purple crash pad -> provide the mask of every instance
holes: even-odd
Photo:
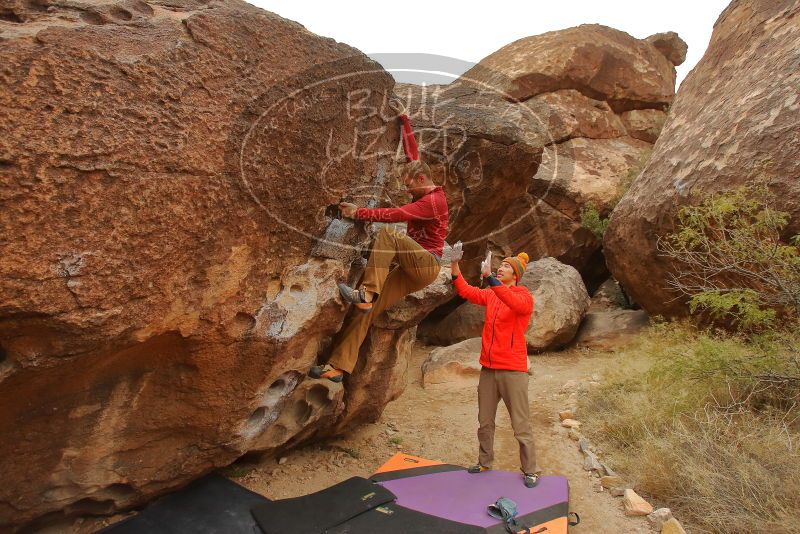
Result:
[[[557,476],[542,476],[536,488],[528,488],[524,486],[521,474],[494,470],[476,474],[470,474],[466,470],[430,474],[392,480],[379,483],[397,496],[396,503],[410,509],[463,523],[486,527],[496,524],[497,520],[488,515],[486,509],[501,497],[509,498],[516,502],[520,516],[568,501],[568,482],[566,478]]]

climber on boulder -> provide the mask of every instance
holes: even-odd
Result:
[[[397,208],[362,208],[350,203],[340,203],[342,216],[357,220],[386,223],[407,222],[407,229],[405,233],[384,227],[377,233],[360,286],[354,289],[340,282],[339,289],[344,300],[353,304],[360,313],[353,314],[334,342],[334,348],[327,364],[312,367],[308,376],[340,382],[345,373],[351,373],[356,364],[360,347],[374,318],[380,313],[407,295],[431,284],[437,278],[449,219],[447,203],[443,189],[432,182],[430,167],[420,160],[417,145],[405,107],[399,100],[393,99],[389,105],[398,114],[402,127],[402,140],[405,153],[409,160],[399,171],[412,202]],[[393,261],[399,265],[390,270]]]

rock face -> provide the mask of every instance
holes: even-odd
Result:
[[[649,322],[649,317],[644,310],[609,310],[607,311],[589,311],[585,316],[574,340],[574,346],[603,351],[611,351],[623,345],[633,339]]]
[[[502,256],[525,251],[533,258],[551,256],[577,268],[591,290],[608,277],[599,239],[581,224],[581,211],[590,204],[603,216],[607,216],[648,157],[674,94],[675,67],[650,43],[604,26],[587,25],[523,39],[494,52],[452,84],[423,87],[399,84],[396,93],[407,101],[419,136],[423,156],[446,189],[451,210],[451,242],[459,239],[465,242],[465,260],[461,267],[468,279],[475,279],[487,246]]]
[[[800,96],[797,91],[800,75],[797,65],[797,51],[800,47],[800,26],[796,23],[800,7],[795,1],[736,0],[719,16],[706,54],[682,84],[650,161],[613,212],[604,243],[609,268],[635,300],[651,314],[670,316],[685,315],[688,307],[667,288],[668,273],[675,267],[656,253],[657,238],[673,232],[679,208],[711,193],[731,190],[755,180],[767,180],[777,199],[776,208],[790,213],[786,237],[800,233],[800,160],[796,156],[800,151]]]
[[[526,337],[529,353],[562,348],[572,340],[590,303],[590,298],[578,272],[572,267],[563,264],[552,258],[544,258],[529,265],[521,281],[534,295],[534,311]]]
[[[460,342],[453,345],[432,350],[428,358],[422,366],[423,380],[424,387],[454,383],[464,378],[477,378],[480,374],[481,367],[479,360],[481,349],[481,338],[477,337]]]
[[[548,136],[547,128],[526,107],[506,101],[495,94],[481,91],[455,83],[447,86],[417,86],[398,83],[396,93],[407,102],[420,145],[422,159],[430,165],[436,182],[445,188],[450,214],[449,242],[463,241],[465,254],[462,269],[468,276],[479,271],[478,257],[484,255],[488,238],[495,231],[509,204],[525,192],[531,176],[536,174]]]
[[[675,66],[679,66],[685,61],[688,50],[687,44],[674,32],[665,32],[649,36],[645,40],[650,43]]]
[[[411,294],[376,318],[365,342],[361,348],[360,357],[354,372],[346,380],[345,410],[338,426],[331,433],[342,432],[356,424],[375,421],[379,418],[385,405],[396,398],[404,391],[407,381],[408,369],[416,331],[416,325],[433,309],[453,297],[454,291],[451,281],[450,265],[443,266],[436,280],[426,288]]]
[[[430,345],[448,346],[475,337],[480,337],[485,317],[485,307],[466,302],[439,320],[426,320],[421,323],[417,332],[417,338]]]
[[[520,39],[504,47],[485,58],[474,68],[466,72],[463,77],[479,83],[486,83],[501,90],[511,99],[524,100],[543,93],[564,89],[576,89],[590,98],[607,101],[616,112],[632,109],[651,108],[665,109],[671,102],[674,95],[675,75],[674,65],[654,46],[643,40],[638,40],[623,32],[600,25],[582,25],[577,27]]]
[[[266,451],[302,440],[343,419],[344,388],[325,381],[305,381],[305,370],[325,353],[329,337],[339,329],[345,312],[334,283],[347,277],[364,235],[359,228],[327,216],[326,208],[354,191],[358,202],[384,193],[399,138],[396,121],[385,108],[395,82],[379,66],[355,49],[312,34],[300,26],[236,0],[88,0],[77,3],[13,2],[0,7],[0,123],[0,330],[0,529],[62,514],[105,513],[138,504],[254,450]],[[407,319],[402,325],[373,335],[378,359],[393,364],[414,338]],[[367,387],[354,376],[345,389]]]

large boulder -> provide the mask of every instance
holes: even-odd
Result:
[[[457,385],[465,379],[476,379],[480,374],[481,366],[479,362],[482,342],[480,336],[460,342],[450,346],[433,349],[422,366],[423,384],[425,388],[440,385]]]
[[[573,343],[573,347],[586,348],[602,351],[612,351],[620,348],[635,339],[637,335],[649,324],[649,317],[644,310],[607,309],[603,310],[589,311],[584,317]]]
[[[607,101],[616,112],[644,108],[666,109],[673,100],[676,73],[674,65],[652,43],[634,38],[624,32],[600,25],[590,24],[524,38],[514,42],[489,55],[461,77],[474,83],[489,85],[504,93],[509,99],[526,100],[537,95],[562,89],[575,89],[592,98]]]
[[[480,337],[484,323],[486,307],[465,302],[443,317],[423,321],[418,328],[417,335],[419,339],[430,345],[445,346],[454,344],[471,338]]]
[[[495,52],[450,85],[397,85],[396,92],[407,101],[421,144],[423,158],[432,166],[436,179],[445,185],[451,210],[451,242],[459,239],[465,242],[465,260],[461,267],[467,277],[475,277],[487,246],[502,256],[525,251],[533,258],[551,256],[577,268],[591,290],[608,277],[600,239],[582,225],[581,211],[591,203],[603,218],[608,216],[634,175],[641,170],[666,116],[664,111],[674,96],[674,66],[650,43],[604,26],[588,25],[526,38]]]
[[[544,258],[531,263],[520,282],[532,292],[534,299],[534,312],[526,336],[528,352],[534,353],[563,348],[573,339],[590,304],[591,300],[579,274],[573,267],[565,265],[553,258]]]
[[[544,148],[550,141],[547,126],[527,107],[508,102],[490,92],[481,92],[457,83],[445,86],[433,85],[424,87],[406,84],[396,85],[396,93],[407,102],[416,134],[419,140],[422,159],[431,166],[434,180],[443,186],[446,192],[450,214],[449,242],[463,241],[465,257],[461,267],[468,276],[478,273],[479,265],[478,257],[484,254],[489,236],[494,232],[508,205],[525,193],[531,176],[536,174]]]
[[[800,7],[797,2],[760,0],[736,0],[719,16],[706,54],[683,82],[649,162],[614,211],[604,241],[608,265],[614,276],[640,305],[650,313],[668,316],[685,315],[688,311],[685,301],[668,289],[669,274],[677,267],[658,254],[656,244],[659,238],[674,232],[679,208],[714,192],[729,191],[757,180],[766,180],[776,197],[776,208],[790,213],[785,237],[800,233],[800,142],[800,136],[797,51],[800,47],[800,27],[797,23]]]
[[[0,10],[0,123],[0,332],[0,529],[62,514],[107,513],[135,505],[232,461],[250,450],[266,451],[298,441],[343,417],[344,390],[330,382],[305,380],[305,372],[325,351],[330,337],[340,328],[345,312],[335,282],[347,277],[364,235],[357,226],[330,217],[327,208],[352,191],[371,199],[385,192],[393,153],[398,145],[397,123],[384,106],[395,82],[378,65],[353,48],[312,34],[300,26],[237,0],[86,0],[79,2],[6,2]],[[414,337],[407,321],[384,346],[387,354]]]

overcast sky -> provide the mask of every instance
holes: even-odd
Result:
[[[543,1],[530,0],[517,2],[481,1],[406,0],[393,2],[356,1],[316,2],[301,0],[247,0],[253,4],[300,23],[313,32],[351,45],[382,62],[381,53],[424,53],[440,55],[474,63],[507,44],[520,38],[588,23],[598,23],[622,30],[638,38],[665,31],[676,31],[689,45],[686,63],[677,68],[678,84],[702,56],[708,44],[715,21],[730,0],[674,0],[669,3],[638,0],[591,0]]]

